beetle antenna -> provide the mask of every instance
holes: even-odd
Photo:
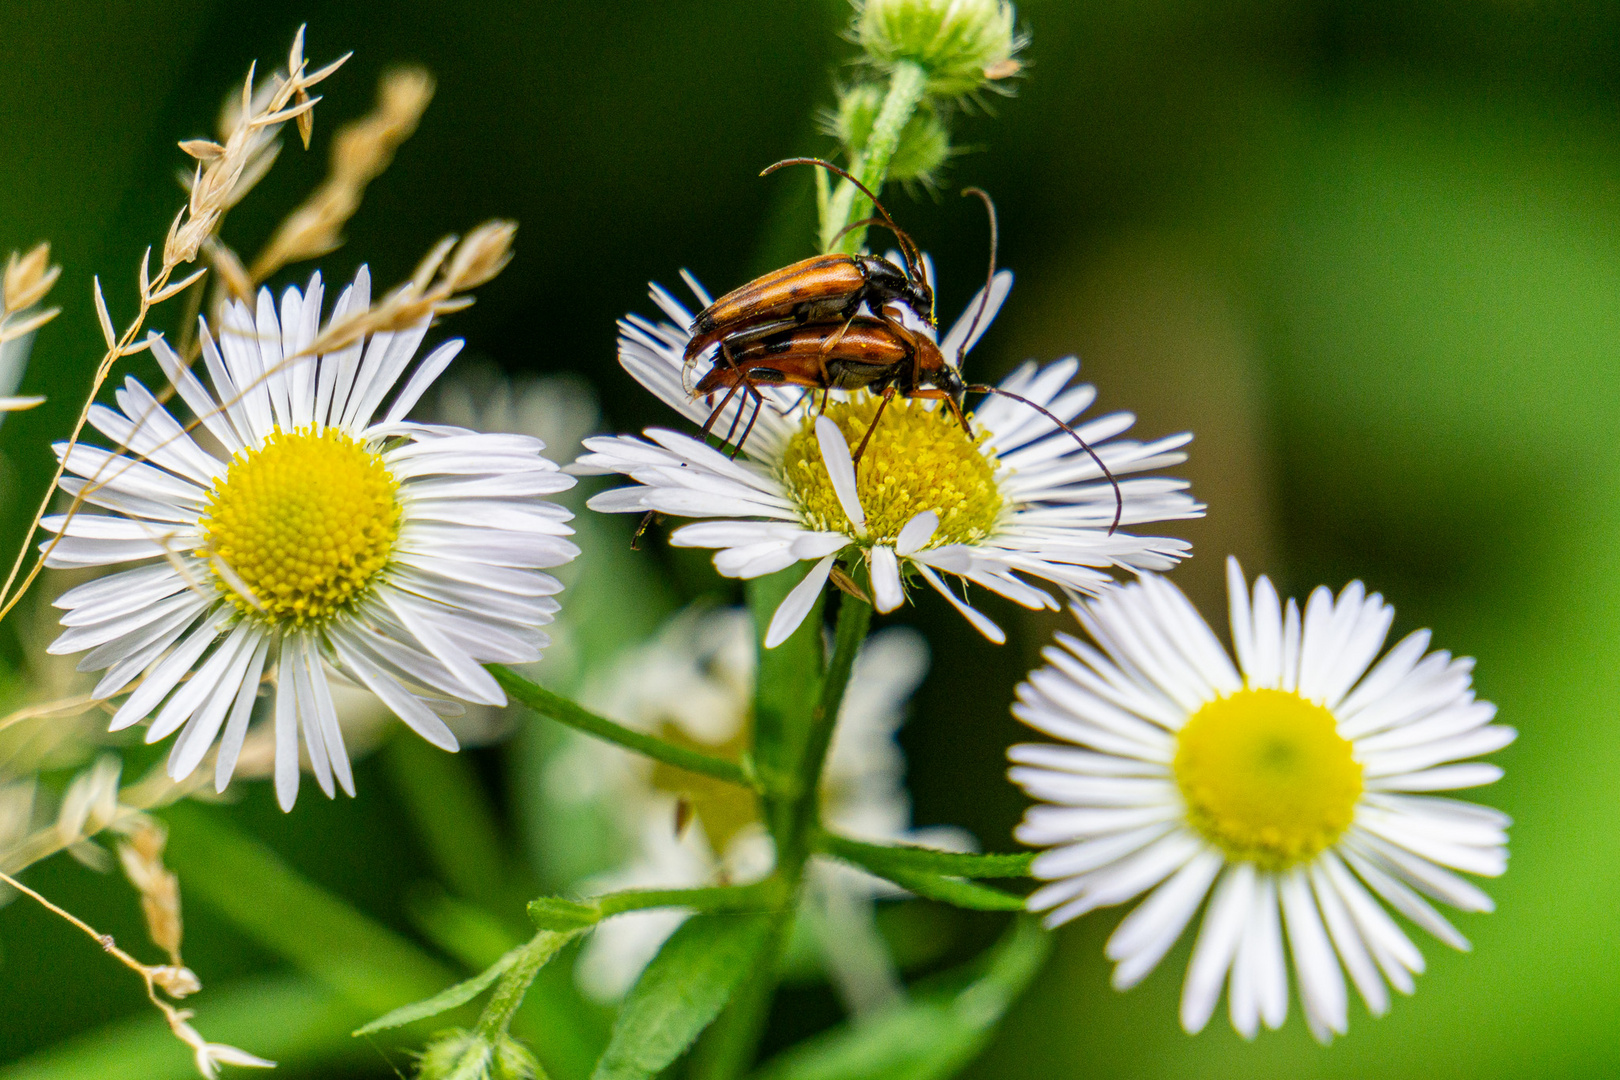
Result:
[[[995,277],[998,245],[998,223],[994,204],[987,192],[977,187],[968,187],[961,192],[963,196],[975,196],[982,200],[986,208],[989,222],[990,242],[989,266],[986,283],[968,331],[960,344],[956,361],[958,372],[962,366],[968,346],[972,341],[988,305]]]
[[[1074,439],[1096,464],[1112,487],[1116,502],[1114,517],[1107,534],[1112,535],[1121,523],[1123,508],[1123,496],[1118,480],[1093,448],[1070,426],[1044,407],[1018,394],[996,387],[983,384],[965,386],[965,392],[994,394],[1017,401],[1038,412]]]
[[[868,198],[881,216],[885,225],[899,239],[908,270],[914,278],[921,278],[921,259],[919,250],[908,234],[898,227],[878,198],[865,184],[843,168],[826,160],[812,157],[795,157],[781,160],[770,165],[759,174],[764,177],[787,165],[806,164],[820,167],[850,182]]]

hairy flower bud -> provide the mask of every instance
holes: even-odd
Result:
[[[904,128],[888,168],[888,178],[900,182],[914,181],[929,184],[933,182],[937,171],[951,155],[950,134],[942,119],[935,113],[925,108],[914,113]],[[837,111],[829,119],[827,129],[852,155],[858,152],[870,136],[884,97],[884,89],[876,84],[863,83],[841,93]]]
[[[417,1064],[417,1080],[540,1080],[543,1076],[538,1060],[525,1046],[509,1035],[501,1034],[495,1043],[477,1033],[461,1029],[452,1029],[438,1034],[422,1053]]]
[[[885,67],[905,60],[917,64],[928,73],[928,92],[943,96],[965,95],[1018,71],[1014,56],[1021,44],[1014,30],[1014,8],[1005,0],[857,0],[856,38],[872,60]]]

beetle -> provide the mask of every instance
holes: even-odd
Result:
[[[745,393],[754,405],[742,437],[731,445],[744,445],[764,403],[759,386],[797,386],[824,392],[839,390],[864,390],[881,395],[878,407],[852,458],[856,470],[888,403],[896,396],[942,400],[970,439],[974,433],[961,405],[967,393],[991,394],[1016,400],[1041,414],[1071,436],[1097,465],[1114,490],[1116,509],[1109,533],[1118,528],[1124,507],[1120,484],[1095,451],[1073,428],[1042,406],[1018,394],[991,385],[966,383],[929,337],[886,319],[858,316],[845,323],[830,321],[798,327],[767,327],[737,336],[724,344],[720,362],[699,381],[695,392],[700,396],[726,392],[702,429],[706,435],[737,393]],[[738,408],[724,440],[729,443],[744,409]]]
[[[848,323],[863,306],[879,317],[888,304],[904,305],[933,328],[937,326],[932,289],[922,272],[920,254],[909,236],[899,229],[869,189],[844,169],[818,158],[792,158],[777,162],[762,172],[763,176],[791,164],[812,164],[848,179],[870,198],[880,217],[858,222],[848,228],[879,223],[893,232],[900,243],[904,268],[876,255],[821,254],[765,274],[719,298],[698,314],[689,327],[690,339],[685,348],[683,378],[688,378],[699,357],[715,344],[760,327],[775,324],[801,325],[836,318]]]
[[[955,365],[948,363],[932,338],[887,317],[853,316],[846,320],[826,320],[801,326],[774,324],[743,331],[723,340],[715,363],[692,390],[697,397],[725,393],[701,429],[706,436],[738,392],[750,399],[754,407],[740,439],[731,440],[745,408],[738,406],[724,440],[740,451],[765,403],[759,386],[795,386],[822,391],[824,408],[828,391],[866,390],[880,395],[880,403],[852,459],[856,470],[888,403],[896,396],[942,400],[971,439],[973,432],[962,407],[967,393],[993,394],[1017,401],[1038,412],[1075,440],[1096,465],[1113,488],[1116,508],[1109,535],[1119,527],[1124,507],[1120,484],[1098,454],[1073,428],[1042,406],[1018,394],[991,385],[965,383],[959,372],[964,354],[988,302],[995,271],[997,228],[993,203],[984,191],[971,187],[963,192],[983,199],[990,217],[991,249],[989,277],[968,333],[962,340]]]

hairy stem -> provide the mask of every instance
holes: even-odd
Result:
[[[507,1032],[514,1014],[522,1003],[529,987],[541,969],[575,935],[541,930],[525,945],[512,964],[503,974],[477,1023],[476,1033],[493,1045]]]
[[[880,193],[892,158],[898,147],[903,130],[924,98],[927,76],[921,67],[906,60],[894,64],[887,93],[868,138],[849,171],[875,193]],[[855,254],[864,245],[867,230],[864,226],[852,229],[839,239],[838,233],[851,223],[869,217],[873,211],[870,200],[847,181],[842,181],[829,201],[821,223],[821,242],[823,250]]]

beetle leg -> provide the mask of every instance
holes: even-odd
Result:
[[[738,444],[732,440],[748,403],[748,396],[752,389],[745,373],[737,386],[744,391],[744,396],[738,401],[736,410],[722,442],[737,449]],[[736,453],[734,448],[733,457]]]
[[[723,397],[719,405],[712,410],[708,419],[702,426],[701,434],[705,436],[709,435],[715,423],[743,384],[740,380],[731,386]]]
[[[892,382],[883,392],[871,423],[868,427],[853,457],[852,464],[857,473],[865,449],[887,405],[895,395],[896,391]]]
[[[750,383],[748,389],[754,403],[754,409],[740,439],[733,446],[731,457],[733,461],[740,454],[764,406],[763,396]],[[741,407],[739,407],[739,417],[741,412]]]
[[[821,401],[818,412],[818,418],[825,414],[830,394],[830,389],[823,386]]]
[[[915,398],[924,398],[945,401],[948,407],[962,427],[964,432],[969,438],[973,438],[973,431],[970,424],[955,397],[943,390],[935,388],[927,388],[915,391],[908,396]]]
[[[837,348],[852,325],[856,316],[852,314],[832,337],[822,344],[818,353],[818,361],[823,386],[831,386],[831,378],[826,365],[826,358],[828,354]]]
[[[633,534],[630,546],[632,551],[638,551],[641,540],[650,527],[664,516],[657,511],[650,511],[644,515]]]

